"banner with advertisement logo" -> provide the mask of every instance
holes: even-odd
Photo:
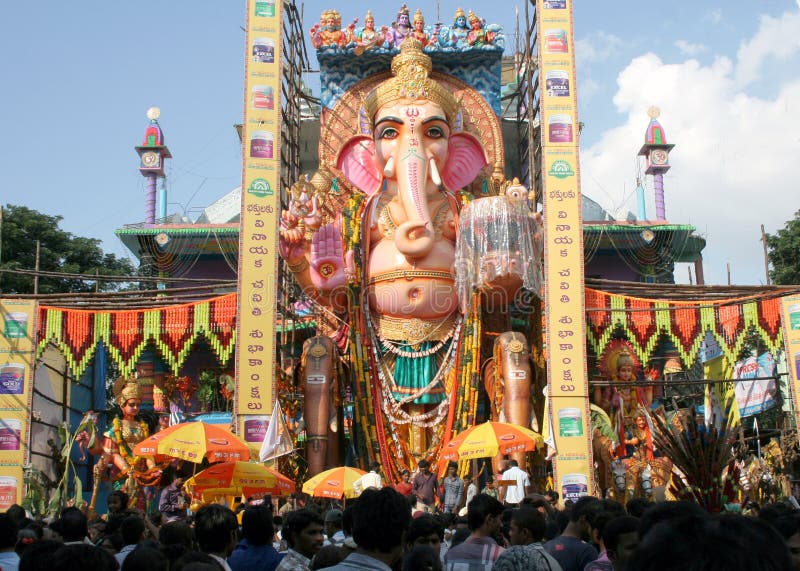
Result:
[[[539,59],[540,108],[545,248],[545,291],[546,333],[549,399],[552,406],[552,434],[557,452],[553,458],[554,482],[563,499],[575,499],[593,492],[591,437],[586,358],[584,299],[584,267],[578,146],[579,140],[574,49],[573,0],[538,0],[536,11]]]
[[[23,466],[29,462],[29,446],[30,420],[35,342],[33,335],[36,330],[37,305],[35,301],[6,299],[0,299],[0,315],[2,319],[2,331],[0,335],[0,511],[4,511],[14,504],[21,504],[24,497],[23,482]]]
[[[790,392],[794,400],[795,422],[800,424],[800,295],[789,295],[781,298],[781,319],[783,327],[783,335],[785,347],[787,368],[791,382],[791,388]],[[798,431],[798,438],[800,441],[800,431]]]
[[[282,4],[279,0],[248,0],[246,26],[245,105],[242,133],[243,155],[242,201],[240,233],[236,360],[236,408],[239,434],[256,447],[260,446],[273,399],[272,390],[275,365],[275,330],[278,275],[278,227],[280,212],[280,103]]]
[[[757,357],[752,357],[739,361],[735,364],[733,372],[735,396],[741,418],[751,416],[765,411],[777,405],[777,384],[775,376],[775,361],[771,353],[764,353]]]

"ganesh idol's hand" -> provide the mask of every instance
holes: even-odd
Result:
[[[280,255],[290,264],[298,264],[305,256],[306,246],[305,233],[303,228],[299,224],[299,218],[288,211],[284,210],[281,214],[279,241],[279,247]]]
[[[310,272],[312,283],[322,291],[330,292],[344,287],[347,281],[347,275],[341,240],[341,229],[339,223],[323,225],[313,236],[311,246],[311,253]]]

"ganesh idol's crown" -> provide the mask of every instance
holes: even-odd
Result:
[[[422,43],[415,38],[409,37],[402,43],[399,54],[392,59],[391,68],[394,77],[382,83],[367,95],[365,102],[365,106],[370,118],[374,118],[377,111],[384,105],[403,99],[413,100],[420,99],[427,99],[439,105],[446,115],[448,121],[452,126],[456,119],[459,105],[452,93],[440,84],[429,77],[432,67],[431,58],[422,51]]]

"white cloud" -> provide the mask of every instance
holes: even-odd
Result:
[[[733,283],[763,283],[763,250],[759,240],[761,223],[773,234],[800,208],[796,179],[797,156],[800,145],[800,70],[789,70],[789,78],[776,78],[770,96],[754,96],[739,79],[755,62],[769,55],[782,56],[780,49],[767,49],[765,40],[772,31],[774,40],[786,38],[787,28],[798,24],[800,14],[788,13],[778,19],[762,18],[760,30],[744,45],[753,49],[740,51],[736,62],[718,56],[709,66],[692,59],[669,65],[652,53],[637,57],[619,74],[613,103],[626,119],[581,153],[583,192],[613,211],[634,182],[637,173],[632,161],[642,143],[648,120],[647,109],[654,104],[661,109],[661,122],[670,143],[677,144],[670,157],[672,168],[665,177],[666,216],[673,223],[692,223],[709,241],[704,253],[706,283],[726,283],[726,261],[731,263]],[[651,176],[647,178],[649,218],[655,218]],[[678,281],[687,282],[685,270],[675,276]],[[635,211],[635,197],[625,205]]]
[[[698,43],[691,43],[684,40],[677,40],[674,45],[680,50],[683,55],[690,56],[695,56],[707,50],[707,48],[705,45]]]
[[[581,67],[585,64],[602,62],[608,59],[617,52],[622,43],[621,39],[613,34],[608,33],[601,31],[596,31],[583,38],[577,39],[575,43],[576,64]]]
[[[759,30],[751,39],[741,44],[737,56],[738,62],[736,75],[737,81],[745,84],[760,78],[762,65],[770,59],[786,60],[800,50],[800,12],[786,12],[781,17],[776,18],[766,15],[761,16]]]

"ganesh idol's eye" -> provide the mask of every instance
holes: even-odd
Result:
[[[395,128],[391,127],[385,127],[379,131],[378,138],[381,139],[386,139],[388,140],[395,139],[399,136],[399,132]]]
[[[446,137],[445,131],[442,127],[434,126],[427,129],[426,134],[429,138],[437,139]]]

